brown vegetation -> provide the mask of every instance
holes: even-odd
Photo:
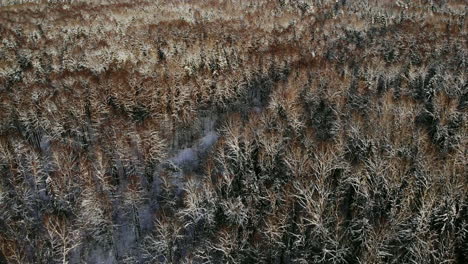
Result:
[[[232,1],[69,1],[65,3],[42,2],[0,6],[0,263],[415,263],[466,263],[468,256],[468,179],[467,175],[468,111],[466,2],[462,1],[298,1],[286,0]]]

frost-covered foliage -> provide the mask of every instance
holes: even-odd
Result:
[[[170,0],[138,1],[111,0],[105,1],[0,1],[0,263],[443,263],[468,263],[468,113],[466,0],[414,1],[341,0],[175,1]]]

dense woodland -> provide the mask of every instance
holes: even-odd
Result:
[[[21,4],[16,1],[0,1],[0,263],[298,263],[348,264],[367,263],[468,263],[468,94],[467,3],[463,0],[338,0],[179,0],[129,1],[32,1]]]

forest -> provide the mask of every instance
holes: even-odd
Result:
[[[44,1],[0,0],[0,264],[73,264],[214,263],[333,264],[468,263],[468,49],[467,2],[463,0],[110,0]]]

